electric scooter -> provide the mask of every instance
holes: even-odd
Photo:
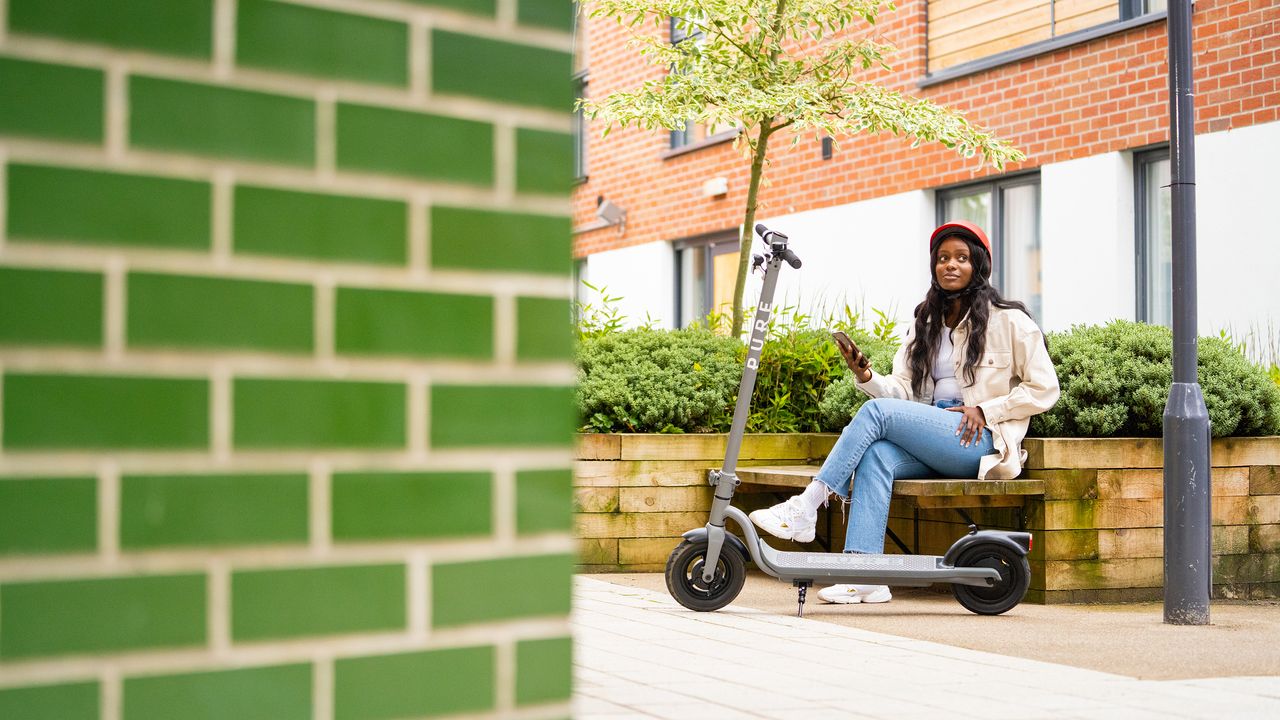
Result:
[[[777,551],[764,542],[745,513],[730,504],[739,481],[735,472],[778,277],[783,261],[798,270],[802,261],[788,248],[788,237],[757,223],[755,230],[766,244],[766,253],[754,256],[753,271],[764,267],[764,278],[722,468],[709,471],[709,483],[716,488],[707,524],[683,534],[683,542],[672,551],[664,573],[669,592],[680,605],[695,611],[715,611],[731,603],[744,587],[746,560],[751,559],[764,573],[798,587],[798,614],[802,617],[807,589],[816,582],[922,587],[937,583],[951,583],[954,596],[964,608],[981,615],[997,615],[1012,609],[1024,598],[1030,582],[1030,568],[1027,556],[1033,542],[1030,533],[981,530],[970,524],[970,532],[955,542],[943,556],[892,554],[857,554]],[[745,536],[745,541],[725,529],[726,518],[734,521]]]

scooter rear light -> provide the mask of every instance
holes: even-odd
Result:
[[[1034,541],[1034,535],[1028,533],[1028,553],[1030,553],[1032,549]]]

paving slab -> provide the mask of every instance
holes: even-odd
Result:
[[[696,613],[680,607],[662,590],[649,588],[653,579],[611,575],[577,577],[572,621],[576,640],[574,717],[583,720],[619,718],[725,719],[920,718],[1092,718],[1280,718],[1280,677],[1266,674],[1155,680],[888,633],[861,626],[793,614],[738,603],[713,613]],[[938,607],[918,618],[918,626],[951,614]],[[759,581],[790,589],[764,576],[753,581],[755,592],[769,592]],[[951,602],[947,597],[925,597],[898,604]],[[883,609],[900,601],[881,606],[840,606],[842,611]],[[989,625],[969,627],[970,634],[1003,619],[968,617]],[[1142,656],[1147,648],[1131,644],[1129,652]],[[1070,626],[1058,626],[1054,632],[1073,632]]]
[[[834,605],[822,603],[811,589],[804,616],[809,619],[911,639],[926,640],[953,646],[959,650],[973,649],[1147,679],[1180,679],[1243,676],[1280,676],[1280,601],[1215,601],[1211,607],[1212,625],[1197,627],[1164,625],[1161,603],[1090,605],[1020,605],[1001,617],[981,617],[964,610],[945,588],[895,588],[893,602],[874,605]],[[735,604],[779,614],[796,614],[796,589],[753,570]],[[666,595],[665,580],[659,573],[603,574],[588,576],[615,584],[652,590]]]

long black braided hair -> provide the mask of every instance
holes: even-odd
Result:
[[[991,306],[1003,309],[1017,309],[1032,317],[1023,302],[1005,299],[989,281],[992,268],[991,258],[985,246],[965,233],[955,233],[936,239],[930,253],[930,287],[924,300],[914,310],[914,336],[907,348],[913,393],[918,397],[923,393],[925,377],[931,373],[931,366],[941,340],[940,329],[945,327],[944,318],[953,301],[959,299],[961,304],[961,317],[968,313],[969,334],[967,339],[963,375],[967,385],[975,381],[975,368],[985,348],[985,337]],[[938,283],[936,273],[939,247],[944,239],[960,238],[967,244],[973,272],[969,285],[962,290],[951,292],[944,290]]]

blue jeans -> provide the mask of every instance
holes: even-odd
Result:
[[[816,476],[841,498],[850,500],[850,511],[844,552],[881,553],[883,549],[893,483],[896,478],[925,478],[934,477],[977,478],[980,457],[994,452],[991,433],[987,428],[965,448],[956,432],[962,419],[961,414],[944,409],[961,403],[944,401],[935,406],[897,399],[875,398],[865,403],[844,430]]]

